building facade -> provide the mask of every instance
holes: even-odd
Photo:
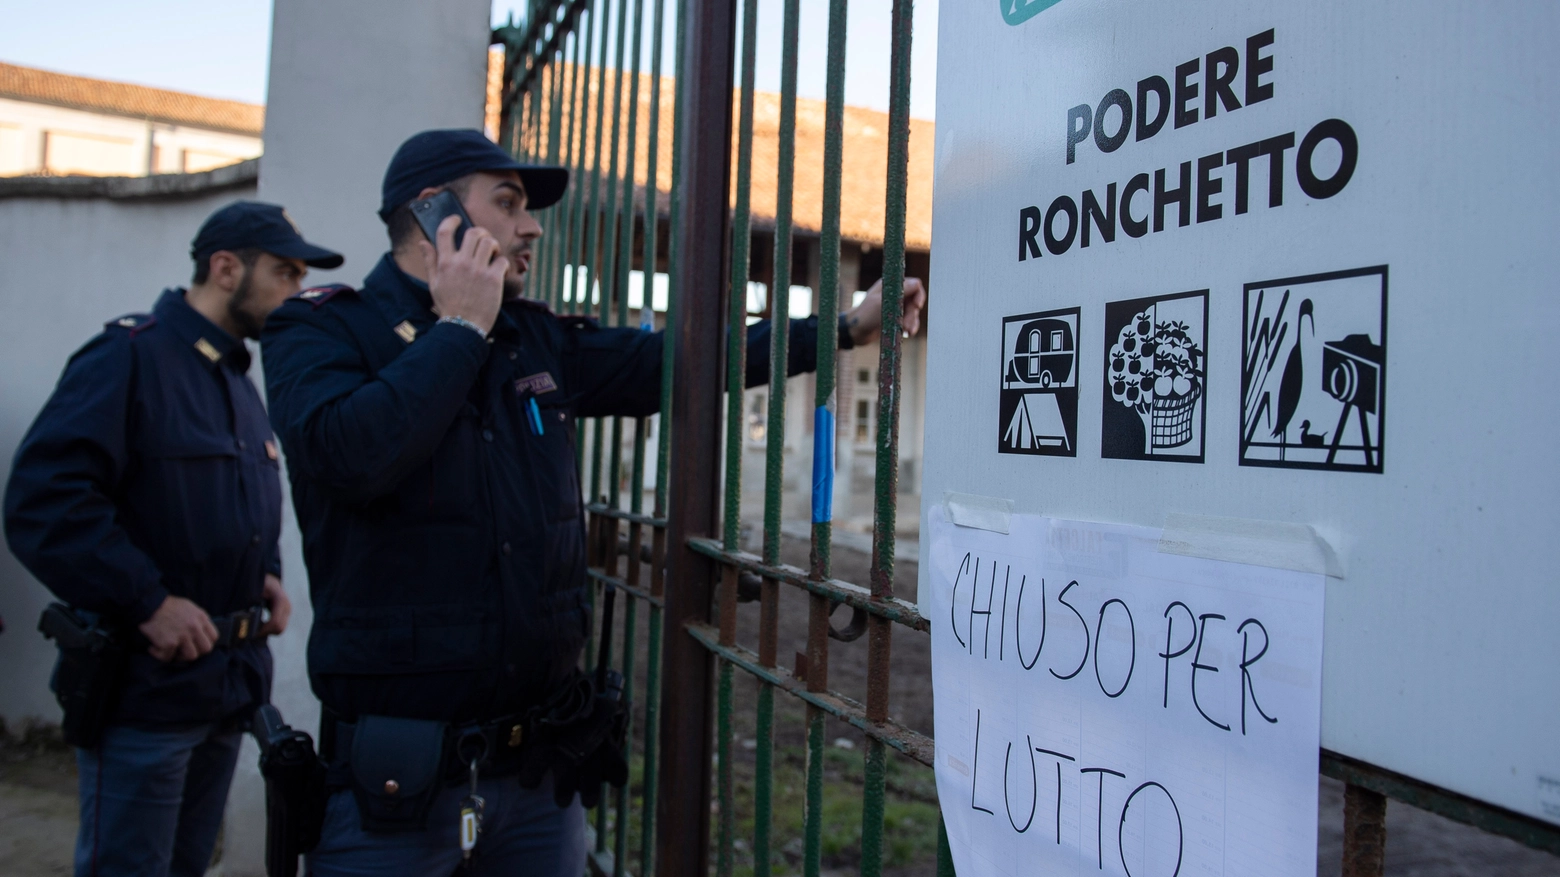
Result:
[[[265,112],[262,106],[0,63],[0,176],[45,175],[129,176],[203,172],[260,155]]]

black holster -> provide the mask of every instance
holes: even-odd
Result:
[[[568,806],[577,792],[586,809],[597,806],[604,783],[621,788],[628,780],[628,766],[623,752],[627,726],[627,710],[621,699],[622,675],[601,667],[595,678],[579,672],[544,704],[533,710],[527,724],[525,756],[519,782],[524,788],[537,788],[549,771],[553,777],[555,802],[560,808]]]
[[[266,785],[266,870],[269,877],[292,877],[296,876],[299,856],[312,851],[319,843],[327,797],[325,766],[316,754],[312,738],[305,732],[294,729],[286,724],[274,706],[267,704],[256,710],[251,729],[260,749],[260,769]]]
[[[54,641],[60,652],[51,685],[63,711],[62,736],[66,743],[85,749],[96,748],[121,694],[127,651],[123,636],[96,620],[60,603],[50,603],[39,620],[39,630],[45,637]]]

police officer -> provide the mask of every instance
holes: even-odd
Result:
[[[96,748],[79,750],[80,825],[75,854],[76,875],[203,875],[210,862],[244,726],[255,707],[268,699],[273,665],[263,638],[286,629],[290,607],[282,587],[278,546],[281,506],[278,451],[249,371],[245,339],[256,339],[269,313],[298,290],[308,266],[337,268],[343,257],[306,242],[280,206],[239,201],[213,213],[193,241],[194,277],[190,288],[164,290],[151,312],[116,318],[75,354],[17,452],[5,497],[5,528],[12,552],[60,599],[122,631],[129,653],[115,708]]]
[[[336,286],[307,291],[278,310],[262,336],[272,420],[286,449],[316,614],[309,645],[309,678],[326,711],[320,738],[333,778],[321,841],[309,863],[312,874],[451,874],[462,861],[461,811],[483,799],[481,829],[471,862],[476,873],[576,876],[584,869],[584,809],[616,754],[608,745],[582,763],[536,744],[528,717],[572,688],[588,623],[584,539],[574,439],[577,417],[649,415],[658,409],[663,335],[558,315],[522,294],[540,226],[531,213],[558,202],[568,183],[566,169],[520,164],[475,130],[437,130],[417,134],[400,146],[384,176],[381,211],[392,247],[357,290]],[[455,192],[474,226],[456,246],[457,216],[447,217],[430,242],[408,205],[446,189]],[[790,374],[813,369],[819,329],[817,317],[790,322]],[[842,347],[878,331],[877,296],[838,325]],[[748,384],[767,379],[768,322],[750,328]],[[921,292],[913,287],[907,325],[917,324]]]

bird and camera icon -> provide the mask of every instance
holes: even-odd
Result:
[[[1246,284],[1243,323],[1241,465],[1383,472],[1383,433],[1386,361],[1386,266]]]

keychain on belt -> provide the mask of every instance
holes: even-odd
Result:
[[[486,739],[479,736],[478,739],[483,742],[482,753],[471,757],[469,761],[469,772],[470,784],[469,793],[460,803],[459,809],[460,817],[459,831],[460,843],[464,864],[469,865],[481,830],[481,824],[485,801],[478,793],[478,760],[486,755]]]

